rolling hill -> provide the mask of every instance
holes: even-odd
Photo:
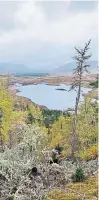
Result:
[[[62,65],[58,67],[53,70],[54,73],[59,73],[57,74],[62,73],[70,73],[74,71],[72,70],[76,68],[76,62],[72,61],[73,62],[70,62],[66,64]],[[92,73],[97,73],[97,71],[98,61],[89,61],[88,63],[90,66],[89,71],[94,72]]]

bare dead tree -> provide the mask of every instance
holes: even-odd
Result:
[[[75,47],[76,52],[77,54],[74,58],[74,60],[76,60],[77,67],[74,70],[73,74],[75,75],[74,77],[74,81],[71,86],[70,90],[77,90],[77,93],[75,105],[75,109],[73,125],[72,143],[72,153],[71,157],[74,161],[75,159],[75,153],[77,149],[77,136],[76,132],[77,126],[78,108],[79,103],[81,94],[82,81],[83,75],[86,71],[88,74],[88,67],[90,67],[89,63],[88,65],[88,60],[91,56],[92,55],[88,53],[89,47],[91,40],[89,40],[85,45],[85,47],[83,48],[79,48]]]
[[[0,110],[0,148],[2,151],[3,153],[3,141],[2,128],[2,117],[3,115],[1,107]]]

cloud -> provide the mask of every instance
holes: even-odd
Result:
[[[12,23],[12,29],[6,30],[1,27],[0,32],[0,52],[4,59],[4,55],[7,59],[9,54],[11,60],[11,57],[10,53],[7,54],[6,47],[11,53],[13,58],[20,58],[18,51],[20,52],[20,55],[24,56],[24,55],[28,58],[29,53],[31,54],[32,49],[32,55],[35,55],[35,52],[38,53],[38,59],[41,58],[40,53],[44,58],[44,53],[49,52],[48,48],[52,49],[53,56],[50,58],[54,57],[53,60],[57,59],[55,54],[53,50],[55,45],[59,48],[63,48],[65,45],[64,51],[65,53],[67,47],[68,49],[72,49],[74,45],[83,45],[84,42],[92,37],[93,45],[97,41],[98,33],[97,6],[90,9],[90,1],[89,4],[89,8],[85,9],[81,9],[79,2],[78,1],[78,5],[79,9],[77,9],[77,2],[71,2],[69,1],[62,4],[57,2],[52,3],[46,2],[40,2],[28,1],[24,2],[17,2],[17,10],[13,3],[13,7],[12,16],[10,12],[9,25],[11,26]],[[76,5],[73,11],[73,4]],[[61,55],[58,51],[58,56]],[[24,62],[25,58],[21,60]],[[67,54],[72,52],[66,52]],[[50,57],[47,54],[46,57]],[[2,53],[1,51],[2,48]],[[57,53],[57,48],[56,51]]]

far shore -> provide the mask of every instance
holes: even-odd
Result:
[[[32,85],[43,84],[55,86],[60,86],[60,84],[64,84],[68,85],[72,84],[72,83],[74,80],[74,76],[72,75],[54,76],[48,75],[50,76],[38,77],[31,77],[31,78],[29,77],[25,78],[27,77],[13,77],[12,79],[12,83],[13,85],[17,83],[23,85],[23,86],[28,85]],[[89,83],[95,80],[96,76],[95,74],[87,74],[89,75],[84,75],[82,80],[83,86],[84,87],[90,87]]]

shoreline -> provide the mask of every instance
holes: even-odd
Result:
[[[19,95],[17,94],[21,91],[19,89],[12,87],[11,92],[12,90],[12,92],[15,96],[16,97],[15,100],[16,98],[19,102],[22,98],[22,100],[26,106],[27,105],[32,104],[41,110],[59,110],[64,111],[61,109],[50,109],[46,106],[44,105],[38,104],[29,98],[24,96]],[[58,90],[61,91],[59,90],[64,91],[68,91],[66,90],[65,90],[61,88],[56,90]],[[84,96],[85,96],[85,92],[84,94],[81,95]],[[69,108],[65,109],[68,110],[68,109]],[[72,109],[71,107],[70,109]]]
[[[61,86],[59,85],[64,84],[69,85],[73,83],[75,77],[73,75],[69,76],[71,75],[58,76],[60,75],[54,76],[53,76],[49,75],[51,76],[37,77],[30,77],[32,78],[28,77],[29,78],[21,77],[13,77],[12,79],[12,83],[13,85],[17,83],[17,84],[21,84],[23,86],[28,85],[32,85],[45,84],[51,86]],[[94,74],[87,74],[89,75],[84,75],[82,79],[83,85],[83,87],[87,87],[92,88],[89,85],[90,82],[95,81],[96,75]]]
[[[63,92],[66,91],[61,85],[62,84],[67,85],[71,85],[71,84],[73,81],[74,77],[69,75],[65,75],[63,76],[52,76],[36,77],[29,78],[21,77],[13,77],[11,83],[12,81],[11,85],[10,89],[11,89],[13,94],[19,98],[23,98],[25,102],[29,103],[29,104],[31,103],[40,108],[41,109],[46,109],[50,110],[50,109],[43,105],[39,105],[35,103],[30,99],[28,97],[20,96],[17,94],[20,93],[20,87],[22,86],[33,85],[44,84],[50,86],[61,86],[61,88],[57,88],[54,90],[58,90]],[[83,82],[82,87],[87,88],[85,87],[89,88],[91,88],[93,87],[89,85],[89,83],[95,80],[96,76],[96,75],[91,74],[83,77]],[[16,84],[16,87],[18,83],[19,84],[19,88],[15,87]],[[83,96],[85,95],[84,93]]]

